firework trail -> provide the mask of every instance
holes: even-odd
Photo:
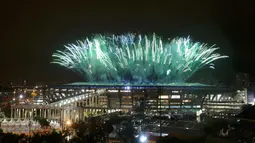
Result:
[[[144,35],[127,34],[125,35],[117,35],[107,36],[97,35],[90,39],[87,39],[83,41],[79,41],[75,44],[67,44],[64,51],[57,51],[53,55],[53,59],[52,63],[58,64],[74,71],[90,82],[121,82],[126,81],[138,83],[161,83],[180,82],[184,82],[200,69],[204,67],[208,67],[214,69],[214,65],[213,62],[220,59],[229,57],[214,52],[220,48],[197,42],[192,42],[190,38],[176,38],[168,41],[164,41],[159,37],[155,35],[150,36]]]

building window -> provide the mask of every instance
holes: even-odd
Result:
[[[172,94],[171,99],[180,99],[180,95],[173,95]]]

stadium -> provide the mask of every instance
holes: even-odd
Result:
[[[97,111],[105,111],[109,112],[118,111],[132,111],[138,108],[144,108],[145,113],[159,113],[159,111],[183,113],[188,112],[192,112],[198,114],[205,113],[216,118],[222,118],[232,116],[234,116],[239,113],[243,104],[247,103],[247,91],[243,90],[238,90],[235,88],[219,87],[200,84],[167,85],[112,85],[99,84],[95,85],[86,83],[70,83],[72,84],[56,85],[51,85],[46,90],[45,99],[52,105],[59,107],[66,107],[71,105],[74,107],[79,107],[86,111],[96,112]]]
[[[70,104],[84,109],[87,111],[99,111],[104,110],[109,112],[118,110],[125,111],[132,111],[140,108],[144,113],[178,112],[193,112],[199,115],[203,112],[215,117],[228,116],[232,116],[239,112],[241,106],[247,102],[247,92],[236,89],[229,88],[196,83],[189,83],[188,81],[196,72],[205,68],[215,70],[215,62],[229,57],[215,52],[219,48],[214,45],[210,46],[204,43],[194,42],[189,38],[175,38],[171,40],[164,39],[154,34],[149,35],[127,34],[119,35],[96,35],[83,41],[77,41],[77,43],[65,45],[65,50],[54,53],[52,63],[56,64],[73,71],[85,79],[88,82],[79,82],[62,85],[52,85],[48,87],[44,98],[51,104],[61,107]]]
[[[192,83],[188,81],[194,74],[206,68],[214,70],[216,61],[229,57],[215,52],[220,49],[214,45],[210,46],[204,43],[194,42],[189,38],[177,38],[170,40],[166,40],[154,34],[152,36],[132,34],[126,34],[124,35],[109,35],[111,36],[96,35],[81,41],[71,44],[65,45],[65,49],[56,51],[53,55],[53,59],[52,63],[68,69],[79,75],[86,82],[80,82],[58,85],[48,85],[40,90],[42,91],[40,98],[43,102],[39,103],[39,100],[34,102],[39,104],[27,105],[23,104],[12,106],[11,118],[22,118],[29,119],[38,116],[57,122],[63,127],[66,122],[82,120],[89,116],[96,116],[108,113],[121,111],[124,112],[137,112],[154,115],[171,114],[194,114],[199,122],[202,114],[216,118],[221,118],[233,116],[240,112],[242,105],[247,103],[247,90],[214,85],[210,85],[198,83]]]

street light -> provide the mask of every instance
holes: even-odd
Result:
[[[148,136],[142,135],[139,137],[139,141],[142,143],[146,142],[148,138],[146,137]]]
[[[68,121],[66,121],[67,128],[66,129],[67,133],[66,136],[67,134],[66,138],[68,142],[71,138],[71,134],[70,131],[71,121],[69,119]]]
[[[19,97],[21,100],[23,97],[22,93]]]
[[[67,122],[66,120],[66,125],[70,126],[71,125],[71,121],[69,119]]]

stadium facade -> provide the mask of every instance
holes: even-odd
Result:
[[[198,114],[205,113],[210,116],[217,118],[220,118],[228,116],[233,116],[240,112],[242,105],[246,104],[248,103],[247,90],[234,88],[213,86],[201,84],[193,84],[189,83],[183,84],[159,85],[121,85],[91,84],[78,82],[64,85],[49,85],[45,91],[45,100],[50,104],[56,107],[65,107],[69,106],[82,108],[86,111],[96,112],[101,111],[131,111],[138,108],[150,113],[162,111],[171,112],[193,112]]]
[[[33,121],[34,117],[41,117],[50,120],[52,124],[56,123],[58,127],[64,128],[68,123],[83,120],[89,116],[95,116],[111,112],[122,111],[126,112],[130,111],[143,112],[147,114],[157,115],[159,113],[166,112],[176,114],[188,113],[189,114],[197,115],[197,120],[200,120],[201,114],[203,113],[210,117],[219,118],[223,118],[236,115],[241,112],[241,107],[245,104],[254,104],[254,94],[248,94],[247,89],[239,88],[235,88],[212,86],[201,84],[190,83],[182,84],[156,85],[147,85],[109,84],[92,84],[81,82],[77,82],[75,83],[56,85],[50,85],[43,87],[37,89],[40,93],[33,97],[33,102],[18,102],[11,106],[11,115],[10,119],[5,118],[6,124],[10,125],[14,124],[17,125],[24,122]],[[39,100],[43,100],[43,102],[38,102]]]

